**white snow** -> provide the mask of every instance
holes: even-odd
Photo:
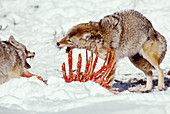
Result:
[[[92,21],[98,21],[106,15],[114,13],[114,12],[129,9],[134,9],[141,12],[144,15],[151,21],[155,29],[166,37],[168,46],[168,50],[165,58],[161,66],[163,68],[167,82],[170,78],[167,73],[170,69],[170,44],[170,0],[94,0],[17,0],[0,0],[0,27],[0,40],[8,40],[9,36],[12,35],[20,42],[21,42],[26,46],[28,50],[35,51],[36,55],[34,60],[27,60],[32,67],[29,71],[33,73],[41,76],[48,81],[48,86],[44,85],[45,84],[36,78],[37,77],[27,78],[13,79],[5,83],[0,85],[0,114],[25,114],[29,113],[40,114],[54,113],[65,114],[95,114],[104,114],[102,113],[111,114],[115,113],[118,114],[149,114],[153,113],[158,114],[168,114],[170,111],[170,90],[167,86],[165,91],[158,91],[156,88],[153,92],[147,93],[132,93],[128,91],[131,87],[121,86],[118,82],[114,82],[115,86],[123,87],[124,92],[118,95],[114,95],[104,88],[95,83],[91,82],[82,83],[78,82],[66,83],[62,78],[61,64],[66,61],[67,72],[68,71],[67,56],[64,49],[59,50],[56,46],[56,41],[60,40],[71,27],[80,23]],[[119,61],[117,65],[117,70],[115,79],[127,83],[130,79],[143,80],[147,80],[143,73],[132,65],[127,58],[126,58]],[[85,62],[85,51],[76,49],[73,52],[74,65],[72,69],[76,69],[77,54],[82,53]],[[157,72],[154,72],[154,79],[157,79]],[[102,65],[103,61],[101,59],[98,65]],[[137,88],[143,87],[143,85],[138,85]]]

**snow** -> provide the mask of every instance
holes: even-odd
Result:
[[[170,44],[170,0],[106,0],[85,0],[87,1],[79,0],[26,0],[0,0],[0,26],[2,27],[0,30],[0,40],[8,40],[9,36],[13,35],[18,41],[23,43],[30,50],[36,53],[34,60],[27,60],[31,66],[30,72],[41,76],[48,81],[48,86],[44,85],[45,84],[36,78],[37,77],[27,78],[13,79],[5,83],[0,85],[0,113],[7,114],[18,114],[22,113],[27,114],[31,113],[38,114],[54,113],[65,114],[88,114],[95,114],[93,113],[101,114],[105,113],[110,114],[117,113],[122,114],[126,113],[141,114],[149,114],[153,113],[162,114],[168,114],[170,111],[170,90],[166,85],[166,91],[159,91],[155,88],[153,92],[147,93],[133,93],[128,91],[131,85],[128,81],[132,80],[131,84],[137,80],[147,80],[143,73],[132,65],[127,58],[123,59],[118,62],[115,80],[118,80],[128,84],[122,85],[118,82],[114,82],[114,87],[118,86],[123,92],[117,95],[114,95],[104,88],[93,82],[82,83],[78,82],[67,83],[61,78],[62,76],[61,66],[62,62],[67,62],[67,55],[64,49],[59,50],[56,46],[56,41],[59,41],[72,26],[80,23],[92,21],[98,21],[106,15],[114,13],[114,12],[129,9],[134,9],[141,12],[144,15],[151,21],[155,29],[166,37],[168,46],[168,50],[164,60],[161,65],[164,71],[166,81],[168,85],[170,77],[166,74],[170,69]],[[74,63],[76,63],[78,54],[81,52],[85,60],[85,51],[76,49],[73,50],[74,56],[73,54]],[[154,72],[154,80],[157,80],[157,72]],[[101,59],[98,65],[102,65],[103,61]],[[144,86],[139,84],[136,88],[139,88]],[[74,64],[73,69],[76,69],[76,64]],[[66,65],[68,71],[68,63]]]

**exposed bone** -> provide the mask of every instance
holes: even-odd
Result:
[[[107,53],[105,59],[105,60],[102,67],[95,73],[94,74],[94,70],[96,66],[98,58],[98,54],[97,49],[96,47],[96,57],[93,63],[93,54],[91,51],[91,55],[88,60],[87,49],[86,52],[86,65],[85,70],[82,74],[81,70],[82,58],[80,53],[79,55],[77,65],[77,75],[73,75],[72,68],[72,50],[69,52],[68,57],[69,70],[69,74],[67,77],[65,69],[65,63],[63,63],[62,68],[63,73],[63,77],[65,80],[65,82],[69,82],[76,81],[85,82],[90,80],[95,82],[101,85],[101,86],[106,88],[109,89],[110,85],[110,80],[113,79],[110,75],[113,71],[116,63],[114,54],[114,52],[112,56],[109,55],[109,48],[107,49]],[[106,67],[106,61],[108,60],[109,56],[111,57],[110,60],[109,64]],[[115,94],[119,93],[119,92],[111,90],[111,92]]]

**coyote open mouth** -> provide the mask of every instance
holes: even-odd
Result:
[[[31,67],[27,62],[26,60],[27,58],[34,59],[35,53],[36,52],[32,52],[28,51],[27,54],[27,56],[25,60],[25,66],[23,66],[27,69],[31,68]]]

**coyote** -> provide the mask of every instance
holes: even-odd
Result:
[[[159,66],[163,59],[167,50],[167,46],[165,38],[158,32],[154,29],[150,21],[140,13],[137,11],[131,10],[126,11],[117,12],[112,15],[108,15],[106,16],[98,22],[94,22],[84,23],[79,24],[70,29],[65,37],[58,42],[57,41],[57,46],[60,48],[67,46],[66,52],[69,52],[70,49],[77,48],[89,50],[95,53],[96,45],[99,55],[103,60],[106,55],[108,46],[111,49],[110,53],[115,53],[116,57],[116,61],[124,57],[128,57],[133,64],[138,68],[144,72],[147,77],[146,87],[140,91],[150,91],[152,88],[152,69],[156,69],[159,75],[158,82],[158,89],[163,91],[164,87],[164,76],[163,71]],[[114,71],[111,78],[113,79]],[[110,56],[112,55],[114,54],[110,54]]]
[[[7,41],[0,41],[0,84],[4,83],[13,78],[19,78],[23,74],[25,70],[31,68],[31,66],[27,63],[26,58],[33,58],[35,56],[35,52],[33,52],[27,51],[26,47],[22,44],[16,41],[13,36],[10,36],[9,40]]]

